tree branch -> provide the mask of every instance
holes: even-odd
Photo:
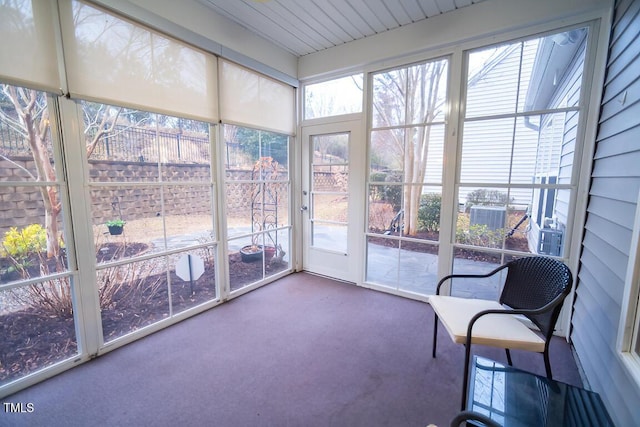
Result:
[[[122,110],[122,107],[118,108],[114,118],[107,129],[104,128],[110,117],[106,110],[97,131],[92,140],[87,146],[87,158],[90,158],[98,143],[99,143],[103,136],[111,133],[115,127],[118,118]]]
[[[38,178],[35,176],[27,169],[13,160],[1,154],[0,153],[0,158],[10,163],[27,174],[30,178],[34,180],[34,182]]]

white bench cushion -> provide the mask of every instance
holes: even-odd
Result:
[[[473,331],[472,344],[477,344],[505,348],[531,351],[540,353],[544,351],[544,340],[535,332],[528,327],[514,315],[506,314],[489,314],[480,318],[474,325]],[[506,309],[496,301],[489,300],[462,298],[436,295],[429,298],[429,302],[450,335],[453,341],[459,344],[465,344],[468,325],[472,317],[480,311],[491,309]]]

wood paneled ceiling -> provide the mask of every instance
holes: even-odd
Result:
[[[296,56],[302,56],[370,36],[481,2],[486,0],[199,0],[205,5],[249,30],[283,48]]]

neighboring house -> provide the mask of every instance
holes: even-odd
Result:
[[[574,30],[566,34],[566,39],[544,39],[539,47],[533,74],[525,102],[529,109],[542,110],[577,106],[583,73],[586,48],[585,30]],[[546,115],[539,127],[539,142],[533,181],[538,184],[570,184],[575,155],[578,114],[574,112]],[[534,252],[561,256],[568,219],[569,201],[567,191],[552,189],[535,190],[531,212],[530,230],[528,236],[530,246]]]
[[[514,135],[512,120],[495,120],[483,127],[467,126],[464,130],[464,141],[478,147],[475,152],[463,151],[462,182],[494,182],[496,171],[508,171],[510,163],[513,167],[504,182],[544,185],[571,185],[576,145],[578,113],[574,111],[552,112],[565,108],[578,106],[585,59],[587,30],[583,28],[526,42],[509,45],[496,49],[483,64],[470,64],[470,76],[468,90],[467,119],[482,116],[487,105],[485,100],[491,99],[491,113],[513,111],[514,105],[518,104],[518,112],[552,110],[549,114],[519,117]],[[527,235],[531,252],[559,256],[563,254],[564,233],[568,224],[569,192],[545,187],[532,190],[528,188],[510,188],[510,205],[528,210],[530,220]],[[464,203],[469,189],[459,192],[459,203]],[[520,94],[518,98],[505,97],[504,93]],[[487,150],[490,154],[491,167],[487,167]]]

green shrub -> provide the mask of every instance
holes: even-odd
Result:
[[[504,234],[504,229],[490,230],[485,224],[479,224],[471,225],[467,228],[460,227],[460,220],[456,232],[456,242],[462,244],[484,247],[495,248],[500,248],[502,245],[502,237]]]
[[[509,199],[507,193],[496,190],[478,189],[467,194],[465,210],[468,212],[471,207],[475,205],[490,206],[505,206],[514,201],[513,198]]]
[[[440,194],[430,193],[426,194],[423,194],[420,199],[420,206],[418,212],[418,226],[421,231],[439,231],[440,225],[440,215],[442,198]]]
[[[401,208],[402,194],[402,185],[400,185],[401,179],[398,173],[392,172],[375,172],[370,175],[370,181],[377,183],[373,188],[373,197],[379,201],[390,204],[393,208],[394,212],[398,212]],[[398,183],[398,185],[376,185],[381,182],[391,182]]]
[[[5,234],[2,244],[3,253],[8,255],[21,264],[27,261],[30,256],[46,250],[47,238],[45,229],[40,224],[31,224],[19,230],[15,227],[11,227]]]

